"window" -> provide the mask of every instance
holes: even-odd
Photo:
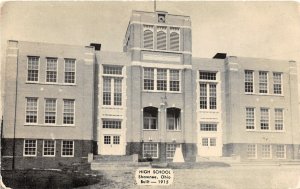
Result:
[[[245,93],[251,93],[255,92],[253,90],[253,71],[249,70],[245,70]]]
[[[166,91],[167,89],[167,70],[165,69],[157,69],[157,90]]]
[[[210,109],[214,110],[217,109],[217,84],[212,82],[215,81],[216,81],[216,74],[215,72],[211,72],[199,71],[200,85],[200,109]]]
[[[274,94],[282,94],[282,73],[273,73],[273,82],[274,82],[273,86],[273,90]]]
[[[256,145],[254,144],[248,144],[247,147],[247,157],[250,159],[255,159],[257,156],[256,149]]]
[[[122,67],[120,66],[112,66],[107,65],[103,66],[103,74],[116,75],[122,75]]]
[[[35,140],[24,140],[24,156],[36,156],[37,152],[37,141]]]
[[[285,145],[276,145],[276,158],[281,159],[285,159],[286,157],[286,149]]]
[[[210,138],[210,146],[216,146],[216,138]]]
[[[157,47],[156,46],[157,50],[166,50],[167,46],[167,40],[166,29],[167,29],[166,27],[158,26],[157,29],[157,45],[156,43]]]
[[[37,105],[38,100],[37,98],[33,98],[29,97],[30,98],[26,98],[27,103],[26,104],[26,123],[37,123],[37,115],[38,109]]]
[[[268,93],[268,72],[263,71],[259,71],[259,93]]]
[[[217,109],[217,105],[216,90],[216,84],[202,83],[200,83],[200,109]],[[208,93],[209,91],[209,95],[208,97]],[[209,103],[209,107],[208,105]]]
[[[166,156],[168,159],[172,159],[174,156],[176,150],[177,144],[167,144],[166,147]]]
[[[154,69],[152,68],[144,68],[144,90],[154,90]]]
[[[111,105],[111,78],[105,77],[103,79],[103,105]]]
[[[111,136],[106,136],[108,135],[104,136],[104,144],[111,144]]]
[[[199,79],[202,80],[207,80],[216,81],[216,73],[214,72],[206,72],[200,71],[199,74]]]
[[[180,70],[169,69],[165,69],[147,68],[145,66],[144,71],[144,90],[148,90],[167,91],[172,91],[170,92],[176,91],[180,91]]]
[[[154,130],[158,129],[157,125],[157,121],[158,109],[154,107],[145,107],[143,110],[143,115],[144,119],[142,120],[144,120],[143,129],[146,130]]]
[[[113,144],[120,144],[120,136],[113,136]]]
[[[208,138],[202,138],[202,146],[208,146]]]
[[[44,140],[43,143],[43,156],[50,156],[54,157],[55,155],[55,141],[53,140]]]
[[[63,119],[63,124],[68,124],[72,125],[76,122],[74,121],[75,115],[75,100],[65,99],[63,100],[64,102]]]
[[[34,82],[38,82],[39,78],[39,57],[30,56],[29,58],[28,56],[28,63],[27,67],[28,71],[27,77],[27,81]]]
[[[121,106],[122,104],[122,79],[116,78],[114,80],[114,105],[117,106]]]
[[[170,27],[170,50],[173,51],[179,51],[180,47],[180,28],[174,27]]]
[[[55,124],[56,122],[56,99],[45,99],[45,123],[51,124]]]
[[[57,59],[55,58],[47,58],[46,73],[46,82],[54,83],[57,82]]]
[[[177,131],[181,130],[180,117],[180,112],[181,110],[177,108],[167,108],[167,130],[170,130]]]
[[[149,49],[153,49],[153,26],[148,25],[144,25],[144,48]]]
[[[110,66],[104,65],[103,68],[103,74],[105,74],[105,76],[103,78],[103,105],[109,105],[118,106],[122,106],[122,77],[115,77],[118,76],[122,76],[122,66]]]
[[[246,110],[246,128],[247,130],[251,130],[255,129],[255,109],[250,107],[247,107]]]
[[[75,59],[65,59],[65,68],[64,72],[65,76],[65,80],[64,78],[65,83],[75,83],[75,70],[76,72],[75,63]]]
[[[216,84],[209,84],[209,106],[210,104],[209,109],[214,109],[218,108],[215,106],[217,105],[216,98]]]
[[[201,123],[200,126],[200,131],[217,131],[217,124],[209,123]]]
[[[117,120],[103,120],[102,123],[102,128],[115,129],[121,129],[121,121]]]
[[[265,108],[261,108],[261,121],[260,119],[261,130],[269,130],[269,109]]]
[[[158,144],[156,143],[144,143],[143,146],[143,157],[145,158],[150,157],[154,158],[158,158]]]
[[[180,91],[180,87],[179,89],[180,85],[179,70],[170,70],[170,91]]]
[[[266,159],[271,158],[271,145],[262,145],[262,158]]]
[[[277,109],[276,107],[275,112],[275,130],[283,130],[283,109]]]
[[[66,140],[67,141],[62,141],[62,157],[73,157],[74,155],[74,141],[70,141]]]

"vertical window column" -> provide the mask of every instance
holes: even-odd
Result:
[[[180,28],[174,27],[170,27],[170,50],[173,51],[179,51],[180,49]]]
[[[245,84],[245,93],[252,93],[254,92],[253,87],[254,86],[253,83],[253,71],[251,70],[245,70],[245,82],[244,80]]]
[[[143,41],[143,47],[146,49],[153,49],[154,47],[154,39],[153,30],[153,26],[148,25],[144,25],[143,27],[144,31],[142,32],[144,32]]]
[[[76,74],[76,70],[75,59],[65,59],[65,64],[64,75],[65,73],[64,82],[67,83],[74,84],[75,82]]]
[[[157,42],[156,46],[157,50],[166,50],[167,48],[167,38],[166,31],[167,33],[167,28],[163,26],[157,26]]]
[[[284,126],[283,122],[284,124],[283,118],[284,120],[283,109],[280,109],[276,108],[275,111],[275,130],[283,130]]]
[[[250,107],[247,107],[246,110],[246,129],[249,130],[254,130],[255,128],[255,109]]]

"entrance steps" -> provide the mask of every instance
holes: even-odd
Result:
[[[119,155],[98,155],[94,156],[93,160],[91,163],[91,169],[94,170],[133,170],[134,168],[138,166],[138,159],[137,155],[133,154],[135,155],[128,155],[130,156],[123,155],[125,156]]]

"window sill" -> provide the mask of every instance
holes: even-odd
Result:
[[[255,132],[268,133],[284,133],[287,131],[283,130],[278,131],[272,130],[245,130],[248,132]]]
[[[50,155],[52,156],[48,155],[44,155],[41,157],[50,157],[54,158],[56,156],[54,155]]]
[[[167,132],[182,132],[182,130],[167,130]]]
[[[147,92],[152,93],[171,93],[180,94],[183,92],[179,91],[168,91],[154,90],[142,90],[142,92],[149,93]]]
[[[123,109],[124,107],[125,106],[121,106],[107,105],[102,105],[102,108],[113,109]]]
[[[37,157],[37,155],[23,155],[23,157]]]
[[[277,94],[263,93],[245,93],[245,95],[256,96],[273,96],[284,97],[284,95],[282,94]]]
[[[24,126],[31,126],[46,127],[75,127],[75,125],[71,125],[65,124],[61,125],[49,124],[26,124],[28,123],[24,124]]]
[[[158,131],[158,129],[143,129],[143,131]]]
[[[74,157],[74,155],[70,156],[65,156],[61,155],[61,157]]]
[[[47,85],[51,85],[66,86],[75,86],[78,84],[74,83],[58,83],[44,82],[34,82],[26,81],[26,84],[32,84]]]

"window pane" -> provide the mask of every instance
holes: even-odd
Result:
[[[269,128],[269,109],[265,108],[261,108],[261,130],[268,130]]]
[[[75,83],[75,59],[65,59],[65,83]]]
[[[283,109],[275,109],[275,130],[283,130]]]
[[[24,155],[27,156],[36,156],[36,142],[38,141],[34,140],[24,140]]]
[[[32,81],[37,82],[38,80],[39,64],[39,57],[28,57],[28,64],[27,69],[28,67],[27,81]]]
[[[43,147],[43,155],[46,156],[55,156],[55,141],[53,140],[44,140]]]
[[[200,125],[200,131],[217,131],[217,124],[202,123]]]
[[[179,91],[179,84],[180,86],[179,77],[179,70],[172,70],[171,68],[170,73],[170,91]]]
[[[283,145],[276,145],[276,157],[280,159],[281,159],[285,158],[286,154],[285,150],[285,146]]]
[[[74,156],[74,149],[73,151],[74,147],[74,141],[62,141],[62,156]]]
[[[175,153],[177,144],[167,144],[166,147],[166,157],[169,158],[173,158]]]
[[[167,89],[167,70],[165,69],[157,69],[157,90],[161,90],[166,91]]]
[[[103,80],[103,105],[111,105],[111,78],[107,77],[104,77]]]
[[[46,75],[46,82],[56,82],[57,80],[57,59],[51,58],[47,58],[47,62]]]
[[[115,78],[114,81],[114,105],[119,106],[123,105],[122,104],[122,79],[119,79]]]
[[[208,138],[202,138],[202,146],[208,146]]]
[[[113,144],[120,144],[120,136],[113,136]]]
[[[104,69],[103,72],[104,74],[117,75],[122,75],[122,67],[120,66],[110,66],[104,65],[103,68]]]
[[[117,120],[103,120],[102,122],[102,126],[103,128],[114,129],[121,129],[121,121]]]
[[[255,129],[254,122],[255,124],[254,109],[254,108],[246,108],[246,129]]]
[[[48,123],[55,124],[56,120],[56,99],[46,99],[45,102],[45,123]]]
[[[216,84],[210,84],[209,87],[209,95],[210,95],[209,99],[210,97],[209,101],[210,105],[210,109],[215,109],[217,108],[216,93]]]
[[[144,68],[144,90],[154,90],[154,69],[152,68]]]
[[[199,71],[199,76],[200,80],[216,80],[216,73],[212,72],[207,72]]]
[[[253,93],[253,71],[247,70],[245,70],[245,92],[248,93]]]
[[[200,109],[207,109],[207,84],[200,83]]]
[[[280,73],[273,73],[273,79],[274,83],[273,86],[274,94],[282,94],[282,74]]]
[[[265,72],[260,71],[259,74],[259,93],[268,93],[268,74],[269,73]]]
[[[74,120],[75,108],[74,110],[75,101],[73,100],[64,100],[64,107],[63,120],[63,124],[74,124]]]
[[[143,146],[143,155],[144,159],[146,157],[158,158],[158,144],[156,143],[144,143]]]
[[[270,158],[271,156],[271,145],[262,145],[262,158]]]
[[[247,157],[250,158],[256,158],[256,145],[254,144],[249,144],[247,147]]]
[[[37,103],[38,99],[36,98],[26,98],[27,102],[26,107],[26,123],[37,123]]]

